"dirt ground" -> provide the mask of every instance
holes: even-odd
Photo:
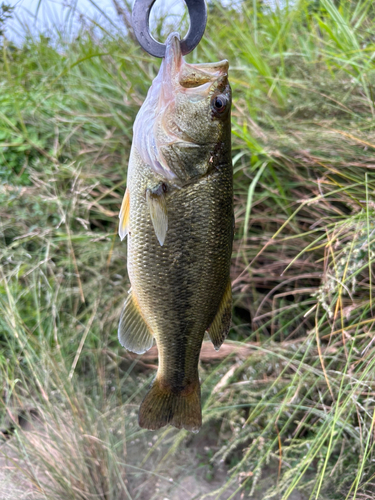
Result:
[[[197,436],[192,439],[188,446],[182,446],[178,453],[164,461],[161,460],[169,448],[162,448],[150,458],[142,467],[140,472],[127,472],[127,485],[133,500],[199,500],[203,499],[238,500],[249,498],[249,490],[236,492],[239,484],[234,484],[219,496],[215,493],[229,478],[228,471],[229,467],[223,463],[216,466],[209,465],[208,454],[210,450],[210,443],[207,437],[201,439]],[[16,453],[14,445],[15,435],[8,440],[0,443],[0,500],[45,500],[45,496],[40,491],[37,483],[33,482],[22,470],[27,463]],[[264,470],[255,490],[250,498],[254,500],[263,500],[265,491],[276,482],[277,474],[277,465]],[[147,443],[140,441],[128,444],[128,462],[139,466],[140,457],[145,456],[147,449]],[[307,500],[308,496],[295,492],[290,495],[288,500]],[[48,480],[43,471],[36,471],[36,475],[42,483]],[[32,428],[27,428],[23,432],[37,432]],[[144,470],[153,471],[145,475]]]

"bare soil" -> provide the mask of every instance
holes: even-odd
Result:
[[[151,432],[145,439],[129,443],[127,450],[127,463],[134,465],[140,469],[126,469],[127,486],[133,500],[199,500],[203,499],[242,500],[249,497],[250,490],[241,490],[236,492],[240,484],[236,482],[218,496],[218,491],[229,478],[229,465],[222,463],[218,465],[211,465],[209,459],[215,439],[215,435],[195,435],[187,446],[181,446],[176,454],[170,456],[164,460],[169,448],[165,445],[157,449],[143,465],[142,459],[154,444],[156,435]],[[45,484],[48,479],[42,470],[38,470],[36,465],[27,463],[17,450],[15,435],[0,444],[0,500],[46,500],[38,485],[38,480]],[[265,492],[277,483],[277,464],[264,469],[251,498],[255,500],[263,500]],[[39,437],[44,434],[30,423],[20,432],[31,432],[36,434],[32,437]],[[298,492],[293,492],[288,500],[307,500],[308,496]],[[26,471],[33,467],[34,479],[29,476]]]

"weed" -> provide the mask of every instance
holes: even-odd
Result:
[[[22,47],[13,47],[4,37],[0,65],[0,221],[1,243],[0,319],[1,427],[5,440],[0,449],[9,468],[0,483],[5,498],[10,479],[16,473],[20,499],[29,487],[35,498],[110,499],[160,498],[163,494],[178,495],[180,480],[204,464],[209,485],[202,485],[198,498],[288,498],[298,489],[303,498],[372,498],[374,490],[374,344],[373,339],[374,171],[374,7],[372,1],[298,1],[273,10],[261,2],[211,3],[207,34],[189,60],[195,62],[228,58],[233,92],[233,151],[236,229],[232,271],[234,297],[233,322],[225,358],[204,349],[201,366],[204,425],[198,442],[186,432],[167,428],[154,434],[137,428],[136,413],[143,393],[155,370],[151,357],[133,357],[120,348],[116,334],[119,313],[127,293],[126,248],[117,238],[117,217],[126,182],[126,172],[134,118],[160,63],[142,52],[129,34],[84,30],[67,40],[58,31],[52,36],[27,37]],[[26,431],[20,416],[30,422]],[[164,34],[161,24],[155,31]]]

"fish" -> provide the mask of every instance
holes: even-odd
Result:
[[[132,143],[128,167],[126,189],[119,216],[119,234],[122,241],[127,235],[127,267],[131,287],[121,313],[118,334],[121,345],[131,352],[142,354],[151,348],[155,340],[158,350],[158,367],[156,376],[140,407],[138,421],[141,428],[156,430],[168,424],[197,433],[202,425],[201,394],[198,366],[201,346],[206,331],[217,351],[226,338],[230,327],[232,302],[230,267],[234,229],[233,198],[233,169],[231,157],[231,89],[228,79],[228,60],[212,63],[188,64],[182,55],[178,33],[173,33],[167,38],[165,57],[134,122]]]

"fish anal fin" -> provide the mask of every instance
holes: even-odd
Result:
[[[142,316],[134,294],[130,292],[123,309],[121,315],[118,330],[118,337],[121,345],[130,351],[138,354],[142,354],[148,350],[153,346],[153,337],[146,322]]]
[[[152,189],[147,189],[146,194],[146,198],[148,205],[150,213],[151,220],[153,225],[156,236],[161,246],[163,246],[168,228],[168,219],[166,198],[165,195],[166,185],[163,183]]]
[[[219,350],[220,347],[224,341],[228,334],[230,328],[231,320],[232,298],[231,283],[228,279],[228,283],[226,288],[222,299],[215,317],[208,329],[208,334],[214,346],[215,350]]]
[[[129,191],[130,190],[126,189],[119,215],[120,222],[119,223],[119,235],[121,239],[122,241],[128,233],[129,224],[130,208],[130,200]]]
[[[156,377],[149,391],[146,395],[141,405],[139,412],[139,423],[140,427],[152,430],[156,430],[169,424],[179,429],[183,428],[189,431],[198,432],[202,424],[201,405],[201,397],[199,379],[197,371],[196,379],[183,390],[177,392],[167,385],[162,383],[160,379]]]

